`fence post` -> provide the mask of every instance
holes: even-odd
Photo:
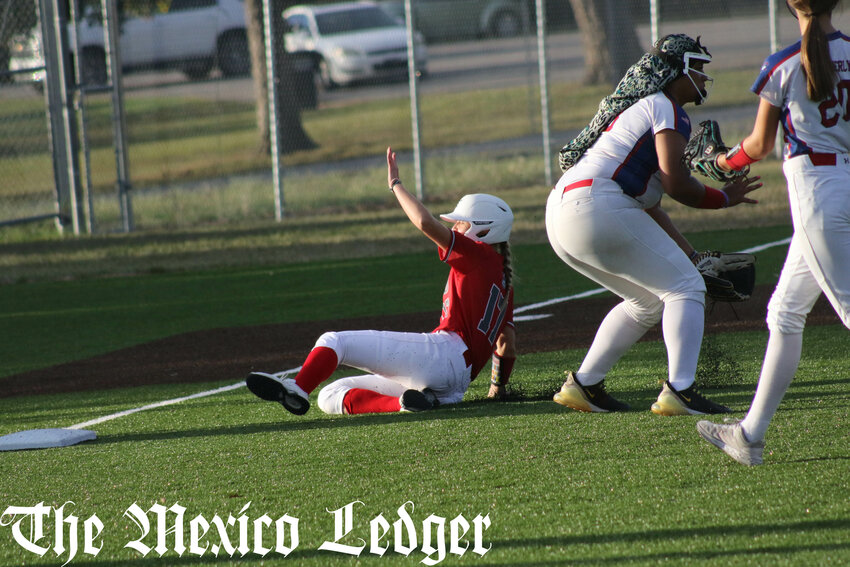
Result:
[[[422,164],[418,88],[418,80],[416,68],[414,32],[414,15],[412,5],[412,0],[405,0],[404,4],[407,42],[408,77],[410,96],[412,137],[413,141],[414,171],[417,195],[420,200],[424,199],[425,191],[425,184]]]
[[[770,40],[769,53],[775,53],[780,48],[779,29],[779,17],[777,7],[777,0],[769,0],[768,3],[769,8],[768,13],[770,33]],[[774,150],[775,157],[781,161],[783,157],[783,136],[777,136],[775,141]]]
[[[273,0],[262,0],[263,6],[263,15],[264,27],[269,118],[270,151],[271,155],[274,192],[275,217],[276,221],[282,221],[284,214],[284,203],[283,170],[280,158],[280,128],[278,112],[278,92],[277,67],[276,60],[278,49],[275,43],[278,39],[276,35],[276,27],[271,18],[279,18],[281,14],[274,14],[272,8]]]
[[[102,0],[102,8],[104,16],[104,40],[108,78],[111,87],[114,149],[116,158],[117,188],[124,232],[130,232],[134,230],[134,217],[132,207],[131,192],[127,146],[126,125],[123,98],[123,86],[120,49],[118,40],[120,28],[116,0]]]
[[[83,220],[82,216],[78,156],[79,144],[72,99],[69,92],[70,80],[67,33],[67,4],[59,0],[39,0],[42,38],[45,60],[45,94],[47,102],[49,127],[53,152],[54,174],[56,185],[58,213],[58,227],[60,231],[70,223],[74,234],[79,234]]]
[[[659,15],[658,4],[659,0],[650,0],[650,44],[654,46],[654,45],[659,38]]]
[[[536,0],[536,19],[539,75],[542,138],[544,158],[544,166],[545,182],[548,188],[554,185],[550,125],[548,82],[545,25],[545,0]]]

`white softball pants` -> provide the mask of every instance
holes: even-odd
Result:
[[[807,316],[821,293],[825,294],[846,327],[850,327],[850,213],[850,154],[838,155],[835,166],[814,166],[806,155],[785,160],[783,168],[787,180],[794,233],[777,286],[769,302],[767,321],[770,332],[757,388],[749,410],[741,424],[746,435],[752,442],[764,439],[770,423],[796,373],[802,353],[802,335]]]
[[[671,383],[676,387],[687,387],[693,382],[704,325],[705,284],[695,267],[675,242],[632,198],[625,195],[616,183],[610,180],[596,179],[590,187],[573,189],[562,196],[559,190],[553,190],[547,202],[546,223],[548,238],[557,255],[572,268],[621,297],[623,301],[606,317],[579,372],[582,383],[590,384],[602,379],[621,355],[647,330],[664,318],[663,329],[667,348]],[[598,361],[588,365],[588,357]]]
[[[783,168],[787,180],[794,233],[780,278],[768,306],[767,324],[770,330],[787,334],[802,333],[807,316],[820,294],[824,293],[846,327],[850,327],[850,156],[839,154],[837,166],[813,166],[807,156],[799,156],[785,161]]]
[[[339,379],[322,388],[318,396],[318,406],[327,414],[343,414],[343,399],[348,391],[355,388],[366,389],[385,395],[398,397],[407,389],[431,389],[441,404],[451,404],[460,402],[469,386],[471,369],[466,363],[464,355],[468,347],[457,334],[449,332],[417,333],[366,330],[359,331],[328,332],[321,336],[315,346],[322,346],[333,349],[336,353],[340,364],[364,370],[370,374]]]

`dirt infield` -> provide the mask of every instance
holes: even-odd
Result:
[[[154,384],[238,380],[253,370],[277,371],[298,366],[321,333],[330,330],[370,329],[429,332],[438,324],[439,311],[421,313],[234,328],[214,329],[187,333],[115,351],[91,358],[19,374],[2,379],[0,397],[67,392]],[[589,346],[599,322],[618,299],[613,297],[600,297],[562,303],[541,309],[533,314],[551,314],[550,317],[517,323],[519,354]],[[753,298],[744,303],[710,305],[706,317],[706,333],[741,330],[765,330],[764,317],[772,286],[758,287]],[[807,320],[809,325],[841,323],[828,302],[821,297]],[[656,325],[643,340],[661,339],[660,325]]]

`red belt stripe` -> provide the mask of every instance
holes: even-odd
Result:
[[[830,153],[819,153],[813,152],[809,154],[809,156],[811,161],[814,166],[835,166],[837,162],[836,154]]]
[[[564,187],[562,194],[562,196],[567,192],[574,189],[579,188],[591,186],[593,182],[593,179],[584,179],[586,180],[581,180],[570,184]]]

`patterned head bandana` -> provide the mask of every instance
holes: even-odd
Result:
[[[596,141],[602,133],[618,115],[641,99],[660,91],[681,75],[685,69],[685,54],[701,54],[703,60],[710,61],[710,55],[705,47],[700,44],[699,37],[695,40],[684,34],[671,34],[658,40],[651,50],[642,56],[640,60],[629,68],[612,94],[604,98],[600,103],[596,114],[588,125],[571,141],[559,151],[559,164],[562,171],[568,171]]]

